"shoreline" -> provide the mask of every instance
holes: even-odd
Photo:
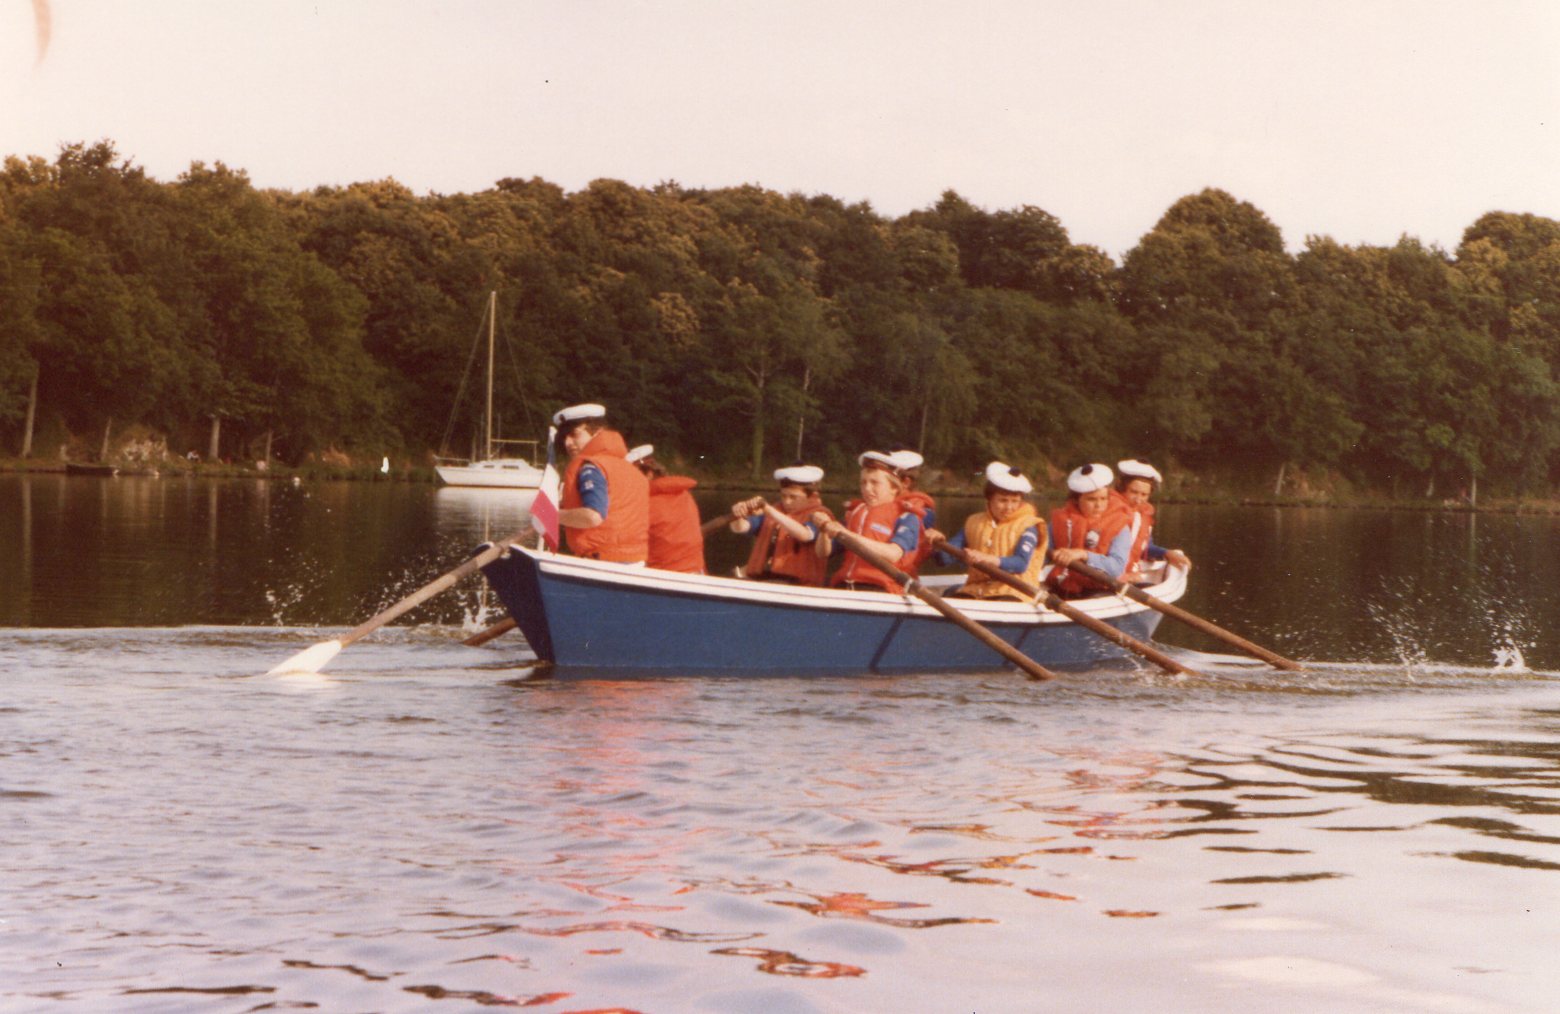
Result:
[[[1357,495],[1342,497],[1315,494],[1290,497],[1252,494],[1228,488],[1190,492],[1167,490],[1155,496],[1155,503],[1253,507],[1344,509],[1471,514],[1560,515],[1560,500],[1495,497],[1476,505],[1445,500],[1401,499]],[[400,466],[386,475],[378,467],[331,464],[314,464],[301,467],[278,465],[265,469],[242,465],[174,462],[166,465],[121,465],[121,477],[178,479],[209,478],[278,481],[345,481],[400,482],[439,485],[439,479],[431,467]],[[751,494],[768,486],[766,481],[728,476],[694,476],[702,490]],[[65,462],[0,458],[0,474],[66,474]],[[978,486],[932,485],[925,487],[933,496],[979,498]],[[831,496],[852,494],[855,487],[826,485],[823,491]]]

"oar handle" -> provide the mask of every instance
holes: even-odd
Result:
[[[1186,610],[1151,595],[1129,582],[1113,578],[1105,572],[1082,562],[1069,563],[1070,569],[1132,599],[1235,647],[1280,669],[1301,670],[1302,666]]]
[[[876,545],[842,528],[833,538],[900,583],[908,593],[914,595],[1020,668],[1034,680],[1051,680],[1056,675],[949,604],[937,593],[906,573],[883,560],[869,547]]]
[[[340,646],[344,647],[369,634],[457,583],[462,579],[501,556],[508,548],[511,543],[519,542],[529,530],[529,525],[506,538],[493,543],[455,568],[403,599],[372,617],[339,639]]]
[[[1148,644],[1075,607],[1052,592],[1032,584],[991,564],[975,560],[963,549],[944,542],[937,547],[938,551],[946,553],[987,575],[1041,601],[1045,606],[1102,637],[1140,655],[1167,671],[1189,675],[1199,674]]]
[[[737,519],[733,512],[727,512],[719,516],[703,523],[701,527],[701,536],[707,536],[727,526]],[[758,501],[761,510],[766,503],[762,497],[756,497],[747,502]]]

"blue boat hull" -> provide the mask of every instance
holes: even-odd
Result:
[[[736,675],[785,675],[999,670],[1009,665],[1001,656],[919,601],[891,594],[805,588],[634,568],[514,548],[482,571],[540,659],[569,669]],[[1061,617],[1023,603],[959,601],[960,609],[1046,667],[1079,667],[1124,657],[1123,649]],[[1142,640],[1152,636],[1160,613],[1112,596],[1078,603],[1108,623]],[[1167,600],[1184,592],[1184,576],[1173,589]]]

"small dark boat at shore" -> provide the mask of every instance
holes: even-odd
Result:
[[[101,477],[113,477],[119,475],[119,468],[113,464],[105,463],[94,463],[72,462],[66,461],[65,466],[66,475],[75,475]]]

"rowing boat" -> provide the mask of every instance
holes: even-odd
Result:
[[[119,475],[120,471],[117,466],[107,463],[91,463],[67,461],[65,465],[65,471],[67,475],[72,475],[102,477],[113,477]]]
[[[586,559],[513,546],[507,554],[483,567],[483,573],[540,660],[568,669],[674,674],[793,675],[1000,670],[1008,664],[993,650],[914,597],[877,592],[811,587],[664,571]],[[955,599],[960,610],[1047,668],[1081,667],[1129,657],[1123,649],[1056,613],[1020,601]],[[1117,594],[1073,601],[1078,608],[1137,638],[1150,639],[1161,613]],[[1165,567],[1159,582],[1144,589],[1164,602],[1173,602],[1186,592],[1185,571]],[[926,585],[959,585],[960,577],[927,578]]]

